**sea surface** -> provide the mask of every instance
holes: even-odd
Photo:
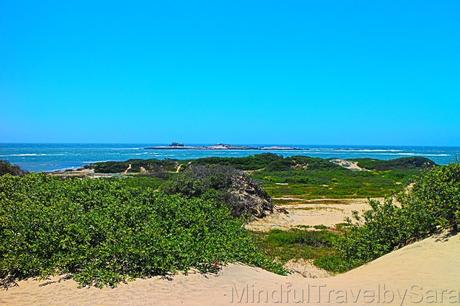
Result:
[[[265,151],[255,150],[223,150],[219,151],[203,150],[156,150],[144,149],[147,147],[160,144],[52,144],[0,143],[0,160],[6,160],[27,170],[33,172],[50,171],[81,167],[99,161],[122,161],[130,159],[192,159],[204,157],[240,157],[270,152],[285,156],[299,155],[326,158],[342,158],[346,159],[359,158],[391,159],[410,156],[423,156],[429,158],[439,164],[448,164],[460,160],[460,147],[412,147],[390,146],[348,146],[344,145],[330,146],[308,145],[287,145],[291,147],[302,148],[294,151],[288,150]],[[262,146],[273,146],[273,144],[267,144]]]

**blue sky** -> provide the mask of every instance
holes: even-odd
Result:
[[[315,144],[460,145],[460,1],[288,1],[53,1],[0,0],[0,142],[131,142],[166,143],[174,140],[188,143]]]

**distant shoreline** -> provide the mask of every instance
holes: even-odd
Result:
[[[167,144],[142,143],[136,144],[101,144],[0,144],[0,159],[15,164],[28,171],[35,172],[50,171],[82,167],[90,163],[101,161],[122,161],[132,159],[173,159],[184,160],[211,157],[243,157],[266,153],[274,153],[285,157],[297,155],[323,158],[342,159],[369,158],[386,160],[400,157],[415,156],[427,157],[439,164],[445,165],[456,162],[460,159],[460,148],[408,147],[345,146],[336,146],[330,147],[315,145],[310,146],[294,144],[243,144],[221,145],[190,143],[182,145],[178,143],[174,146]]]
[[[286,150],[290,151],[295,150],[302,150],[301,148],[286,146],[243,146],[223,144],[219,144],[208,146],[189,146],[177,143],[172,144],[167,146],[155,146],[145,147],[146,150],[250,150],[271,151],[275,151],[280,150],[284,151]]]

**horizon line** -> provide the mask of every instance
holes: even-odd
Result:
[[[224,144],[228,145],[255,146],[277,146],[275,145],[284,146],[312,146],[316,147],[321,146],[342,146],[359,147],[363,146],[372,147],[430,147],[436,148],[437,147],[460,148],[460,145],[413,145],[383,144],[302,144],[265,143],[242,143],[220,142],[207,143],[205,142],[199,143],[189,142],[191,143],[183,142],[177,142],[186,145],[209,145]],[[53,145],[97,145],[112,144],[135,145],[169,145],[173,142],[166,143],[158,142],[1,142],[0,140],[0,145],[19,144],[23,144],[44,145],[48,144]]]

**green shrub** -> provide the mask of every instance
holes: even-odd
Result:
[[[427,158],[423,157],[405,157],[389,160],[382,160],[366,158],[358,159],[354,159],[354,161],[357,161],[359,166],[369,170],[377,170],[381,171],[388,170],[393,170],[400,169],[398,170],[409,169],[429,169],[437,165],[431,160]]]
[[[132,159],[125,161],[115,161],[99,162],[87,165],[86,168],[94,169],[98,173],[120,173],[126,171],[131,164],[131,168],[128,173],[137,173],[141,172],[141,166],[149,175],[157,176],[161,178],[165,178],[168,172],[175,172],[178,166],[179,166],[179,162],[175,160],[171,160],[167,159],[163,160],[153,159]]]
[[[163,191],[168,194],[181,194],[188,197],[196,196],[200,196],[202,195],[211,189],[216,190],[226,190],[231,187],[234,175],[243,175],[242,172],[228,166],[212,165],[194,165],[189,167],[181,173],[174,176],[163,185]]]
[[[415,184],[411,194],[405,200],[408,204],[416,207],[421,205],[426,211],[435,221],[436,226],[443,228],[450,227],[455,231],[458,231],[458,225],[460,221],[460,164],[454,164],[449,166],[436,168],[431,171],[427,172],[425,176]]]
[[[267,242],[268,242],[274,245],[293,244],[301,244],[314,247],[331,247],[336,235],[328,231],[309,231],[294,229],[289,231],[277,230],[272,230],[267,238]]]
[[[352,268],[352,267],[348,261],[341,256],[337,255],[327,255],[329,256],[324,256],[317,258],[313,261],[314,265],[322,269],[332,272],[337,273],[341,273],[346,272]]]
[[[265,167],[269,164],[274,162],[283,160],[284,158],[279,155],[271,153],[264,153],[246,157],[233,158],[229,157],[214,157],[204,158],[193,160],[193,164],[200,165],[213,165],[230,166],[237,169],[242,170],[257,170],[261,169]]]
[[[121,180],[89,179],[62,179],[42,174],[32,174],[21,177],[0,176],[0,278],[13,279],[68,273],[82,285],[114,285],[129,278],[162,275],[195,268],[201,271],[213,271],[221,264],[236,261],[263,267],[282,273],[282,268],[268,260],[259,253],[240,219],[232,217],[228,208],[212,200],[154,193],[152,189],[131,188]]]
[[[258,246],[266,255],[283,264],[292,259],[299,259],[314,260],[315,264],[329,271],[336,272],[341,272],[345,271],[343,267],[347,263],[338,257],[337,251],[333,247],[335,241],[338,237],[338,234],[326,230],[320,231],[312,231],[297,229],[292,229],[287,231],[277,230],[272,230],[267,233],[253,233]]]
[[[289,159],[278,159],[280,160],[276,160],[269,163],[265,168],[266,171],[286,171],[291,170],[291,168],[293,165],[292,161]]]
[[[430,235],[445,229],[457,231],[460,218],[460,164],[441,167],[436,167],[422,175],[416,182],[412,191],[400,195],[399,199],[400,205],[393,204],[389,199],[384,204],[374,200],[370,202],[372,209],[364,213],[362,218],[355,216],[358,223],[352,224],[346,229],[343,238],[338,240],[337,246],[343,256],[349,261],[351,265],[356,266],[381,256],[397,248],[405,245],[415,240],[424,238]]]
[[[233,215],[238,217],[243,215],[261,217],[273,211],[273,206],[271,198],[258,184],[242,171],[228,166],[212,165],[190,165],[186,170],[170,179],[162,186],[162,190],[168,194],[178,194],[188,197],[211,197],[219,202],[224,203],[230,208]]]

